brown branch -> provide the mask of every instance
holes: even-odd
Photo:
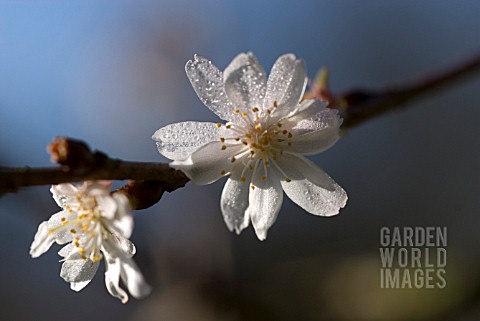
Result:
[[[329,100],[331,108],[338,108],[344,120],[342,128],[351,128],[383,114],[403,107],[408,103],[432,93],[472,75],[480,70],[480,53],[468,60],[444,70],[430,74],[416,80],[407,82],[377,90],[363,89],[348,90],[347,92],[339,94],[334,94],[329,91],[325,74],[323,72],[319,78],[320,84],[314,84],[311,91],[305,95],[309,98],[317,98]]]
[[[58,163],[61,167],[31,168],[27,167],[13,168],[0,168],[0,195],[9,192],[15,192],[21,187],[56,184],[68,182],[76,182],[92,180],[122,180],[129,179],[138,182],[129,184],[131,192],[139,190],[140,186],[146,186],[155,187],[156,191],[152,192],[158,196],[156,201],[150,200],[150,207],[160,198],[164,191],[170,192],[185,185],[189,180],[182,172],[171,168],[165,163],[129,162],[110,158],[100,151],[91,151],[85,143],[67,138],[61,137],[55,139],[49,146],[48,150],[51,154],[52,160]],[[145,202],[138,201],[135,209],[145,208]],[[134,196],[138,194],[133,193],[127,196]],[[129,189],[125,188],[124,192],[128,193]]]
[[[110,158],[104,153],[97,151],[91,151],[85,143],[67,138],[57,138],[49,146],[49,151],[52,156],[52,160],[60,165],[59,167],[39,168],[22,167],[18,168],[0,168],[0,195],[9,192],[14,192],[22,187],[84,181],[89,180],[131,180],[118,191],[126,194],[130,199],[134,209],[141,209],[151,206],[157,202],[165,191],[170,192],[185,185],[190,180],[181,172],[173,169],[164,163],[129,162]],[[321,72],[311,90],[305,94],[305,98],[318,98],[330,101],[330,108],[338,108],[344,120],[343,127],[351,128],[377,116],[396,109],[404,104],[420,97],[427,93],[431,93],[464,77],[480,70],[480,53],[472,59],[457,66],[412,82],[389,87],[379,90],[351,90],[343,94],[334,94],[329,90],[327,82],[328,76],[326,71]]]

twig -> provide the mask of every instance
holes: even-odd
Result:
[[[130,179],[138,183],[129,183],[130,188],[125,188],[125,193],[131,190],[132,194],[145,186],[156,187],[152,194],[160,194],[157,202],[164,190],[170,192],[187,184],[188,178],[180,171],[174,170],[164,163],[130,162],[110,158],[100,151],[91,151],[85,143],[67,138],[61,137],[56,139],[50,144],[48,149],[51,154],[52,160],[60,165],[59,167],[31,168],[27,167],[13,168],[0,168],[0,195],[9,192],[15,192],[21,187],[56,184],[68,182],[77,182],[91,180],[121,180]],[[145,202],[139,202],[135,209],[145,208]],[[156,202],[150,201],[150,206]]]
[[[341,114],[344,119],[342,127],[347,128],[351,128],[383,114],[404,107],[409,102],[421,98],[426,94],[431,94],[468,76],[472,75],[480,70],[480,53],[470,59],[450,68],[423,77],[416,80],[378,90],[366,90],[360,89],[354,90],[350,90],[342,94],[336,95],[326,92],[334,106],[340,110]],[[316,92],[320,92],[317,87]],[[315,88],[311,90],[314,92]]]

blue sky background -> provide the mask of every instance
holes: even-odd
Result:
[[[480,113],[479,77],[348,131],[332,150],[312,158],[349,192],[349,203],[339,216],[327,220],[307,214],[287,200],[265,243],[257,241],[251,227],[238,236],[228,233],[218,208],[222,182],[204,187],[191,185],[164,197],[158,205],[136,213],[136,228],[133,239],[139,249],[136,258],[155,291],[148,299],[123,306],[105,292],[102,267],[92,283],[80,293],[73,293],[58,275],[60,267],[55,249],[33,261],[27,253],[38,224],[57,210],[47,187],[32,188],[0,198],[0,320],[108,319],[131,320],[431,320],[458,308],[480,280],[478,231],[480,207],[478,200]],[[375,88],[402,81],[460,60],[480,51],[480,3],[476,1],[353,1],[161,1],[0,1],[0,166],[45,166],[50,164],[45,148],[54,136],[64,135],[80,139],[116,158],[143,161],[163,161],[150,137],[158,128],[173,122],[188,120],[216,121],[216,116],[199,102],[184,73],[184,63],[196,53],[206,56],[222,70],[240,51],[253,51],[267,71],[279,55],[290,51],[305,59],[310,78],[324,65],[331,70],[331,89],[339,91],[359,86]],[[379,231],[382,226],[417,226],[448,226],[449,240],[446,290],[379,290]],[[459,321],[478,317],[473,311]]]

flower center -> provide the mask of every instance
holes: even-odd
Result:
[[[262,181],[268,178],[268,168],[272,162],[274,165],[284,177],[287,182],[291,181],[280,168],[276,162],[277,158],[281,156],[285,150],[292,145],[293,134],[289,131],[281,120],[272,123],[270,115],[273,113],[270,109],[262,112],[257,108],[252,108],[252,114],[250,115],[245,112],[241,113],[243,121],[239,124],[228,124],[224,126],[232,137],[228,138],[219,138],[223,144],[221,150],[226,151],[229,147],[238,146],[239,141],[246,147],[230,158],[233,164],[237,159],[241,159],[244,166],[241,175],[241,180],[246,182],[247,170],[253,171],[252,176],[263,167]],[[220,175],[226,175],[228,171],[222,170]],[[277,107],[277,104],[275,100],[273,112]],[[235,110],[234,114],[240,114],[240,110]],[[217,123],[218,128],[224,125]]]
[[[85,260],[88,258],[93,262],[101,260],[103,256],[102,255],[99,248],[101,244],[102,235],[104,232],[101,221],[101,211],[94,196],[83,196],[77,198],[78,205],[76,204],[73,208],[69,205],[65,205],[64,210],[70,213],[74,213],[78,214],[70,219],[64,216],[60,219],[61,225],[48,230],[50,234],[60,229],[68,230],[68,233],[71,233],[73,237],[72,243],[75,247],[81,258]]]

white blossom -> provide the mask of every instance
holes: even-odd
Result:
[[[64,280],[70,283],[72,290],[79,291],[85,287],[93,278],[103,257],[105,259],[105,281],[107,289],[111,295],[118,298],[125,304],[128,300],[128,295],[119,285],[120,278],[132,296],[138,299],[149,294],[150,288],[132,258],[136,251],[135,246],[129,240],[133,227],[133,219],[126,196],[119,193],[110,194],[110,184],[99,182],[86,182],[78,186],[66,183],[52,186],[51,191],[56,202],[63,210],[52,215],[50,219],[40,224],[30,249],[31,256],[35,258],[46,252],[54,242],[62,245],[67,244],[59,251],[59,255],[63,257],[63,262],[60,275]]]
[[[221,209],[228,228],[238,234],[252,222],[258,238],[264,240],[271,225],[275,222],[283,200],[283,191],[293,201],[308,212],[316,215],[327,216],[335,215],[345,206],[347,199],[346,192],[322,170],[304,156],[319,153],[331,147],[339,139],[339,128],[342,121],[336,110],[327,108],[326,103],[314,100],[302,100],[307,82],[305,64],[291,53],[279,57],[272,68],[268,81],[263,69],[252,53],[242,53],[235,57],[223,73],[208,60],[197,55],[185,65],[186,73],[195,91],[204,104],[226,123],[194,122],[190,121],[172,124],[159,129],[152,137],[156,142],[160,153],[173,161],[171,166],[184,172],[196,184],[209,184],[224,176],[229,175],[221,196]]]

